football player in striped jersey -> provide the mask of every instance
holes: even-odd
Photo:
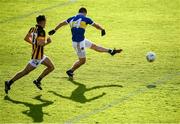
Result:
[[[45,46],[52,42],[51,41],[50,37],[46,37],[46,34],[44,29],[46,24],[46,19],[44,15],[39,15],[36,19],[37,24],[36,26],[31,28],[27,34],[24,39],[25,41],[32,45],[32,55],[31,59],[27,65],[23,70],[19,72],[13,77],[10,80],[6,81],[5,82],[5,93],[8,94],[8,90],[9,91],[12,84],[19,79],[28,74],[35,69],[36,69],[37,66],[41,64],[46,66],[46,68],[39,77],[35,80],[33,82],[41,91],[42,89],[41,84],[41,80],[47,75],[54,70],[54,66],[50,59],[46,56],[44,54],[44,46]]]

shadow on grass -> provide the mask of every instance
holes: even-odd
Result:
[[[44,114],[49,115],[48,113],[44,113],[42,108],[52,104],[54,103],[51,101],[41,99],[41,95],[39,95],[34,98],[32,99],[35,99],[43,103],[41,104],[33,104],[26,102],[19,101],[11,99],[9,96],[5,96],[4,99],[5,100],[9,101],[15,104],[21,104],[27,107],[29,107],[29,110],[23,111],[21,112],[24,114],[32,118],[33,120],[33,122],[43,122],[43,116]]]
[[[56,93],[58,92],[53,91],[49,91],[47,92],[53,93],[53,94],[62,98],[68,99],[76,102],[83,103],[90,102],[94,100],[98,99],[104,96],[105,95],[107,94],[105,93],[103,93],[99,95],[93,97],[89,99],[86,98],[85,94],[88,90],[89,91],[102,88],[113,87],[124,87],[121,85],[107,85],[95,86],[90,88],[86,88],[86,85],[80,83],[72,80],[68,80],[73,83],[73,84],[79,86],[74,90],[72,91],[71,96],[64,96],[60,94]]]
[[[152,88],[156,88],[156,85],[154,84],[150,84],[146,86],[147,88],[151,89]]]

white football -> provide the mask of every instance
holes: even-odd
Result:
[[[146,55],[146,57],[147,61],[152,62],[156,59],[156,54],[153,52],[148,52]]]

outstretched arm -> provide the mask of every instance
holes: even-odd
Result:
[[[56,31],[60,28],[68,24],[66,21],[63,21],[61,22],[56,26],[55,31]]]
[[[105,30],[101,27],[103,26],[98,25],[100,24],[94,23],[93,22],[92,26],[99,30]]]
[[[100,26],[99,24],[95,23],[93,23],[92,26],[99,30],[101,30],[101,36],[104,36],[106,34],[105,29]]]
[[[56,27],[56,28],[50,31],[49,30],[49,35],[53,35],[58,29],[68,24],[67,21],[63,21],[59,23]]]

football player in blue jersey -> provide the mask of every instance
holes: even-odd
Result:
[[[98,52],[104,52],[108,53],[113,56],[114,55],[117,53],[119,53],[123,50],[121,49],[110,49],[99,46],[95,44],[89,40],[84,37],[86,27],[88,24],[91,25],[97,29],[101,31],[101,36],[104,36],[106,33],[104,28],[103,28],[98,24],[92,21],[90,18],[86,17],[87,13],[87,12],[86,8],[83,7],[79,9],[79,13],[76,15],[67,19],[68,20],[63,21],[56,26],[56,28],[50,31],[49,30],[49,35],[53,35],[58,29],[68,24],[70,24],[72,35],[73,46],[78,56],[79,60],[75,62],[71,68],[66,72],[69,77],[73,79],[74,71],[77,69],[84,64],[85,64],[86,60],[86,53],[85,49],[88,48],[92,49]]]

